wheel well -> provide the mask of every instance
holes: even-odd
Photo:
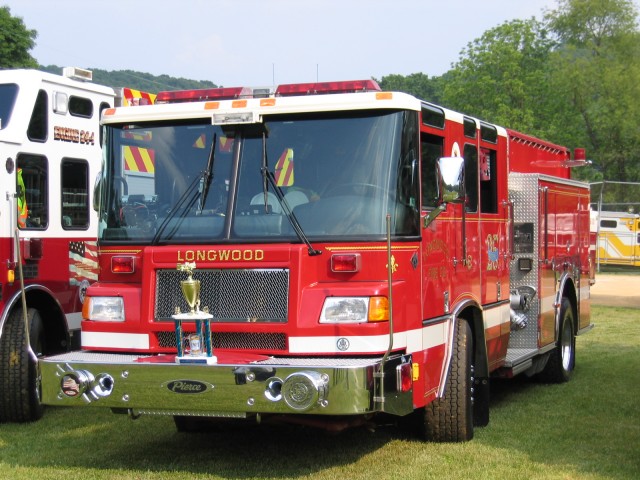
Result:
[[[574,331],[575,333],[578,329],[578,319],[577,304],[578,306],[577,298],[577,294],[573,280],[571,278],[567,278],[562,287],[558,301],[561,302],[563,297],[566,297],[570,302],[573,315]]]
[[[482,312],[475,306],[468,306],[458,314],[458,318],[466,320],[471,329],[473,340],[473,350],[475,370],[475,376],[489,378],[488,361],[484,331],[484,323],[482,317]]]
[[[26,291],[26,298],[27,308],[34,308],[39,311],[42,321],[44,333],[43,346],[45,354],[49,355],[55,353],[59,353],[67,350],[70,339],[65,316],[59,304],[48,292],[38,289],[32,289]],[[14,308],[20,308],[21,303],[17,302]]]

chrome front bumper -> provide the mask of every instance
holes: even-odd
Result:
[[[149,357],[138,355],[106,354],[87,352],[73,352],[41,359],[39,365],[42,382],[42,399],[44,404],[59,406],[85,406],[104,407],[135,414],[194,415],[228,417],[246,417],[255,414],[357,415],[383,411],[403,416],[413,410],[413,391],[402,391],[399,373],[411,360],[410,356],[390,356],[385,363],[383,376],[378,374],[381,358],[331,359],[271,358],[243,363],[239,361],[209,365],[175,364],[170,357]]]

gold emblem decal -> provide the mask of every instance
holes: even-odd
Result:
[[[394,273],[395,273],[398,267],[398,265],[395,260],[395,256],[393,254],[391,257],[391,272]],[[389,264],[387,264],[386,266],[387,270],[389,268]]]

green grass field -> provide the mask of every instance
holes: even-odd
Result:
[[[373,431],[361,428],[334,435],[301,427],[256,426],[237,428],[226,427],[206,434],[177,434],[172,419],[146,417],[133,421],[106,411],[91,409],[49,409],[41,421],[27,425],[0,424],[0,478],[23,479],[316,479],[581,479],[640,479],[640,310],[593,307],[594,330],[578,339],[576,371],[571,382],[561,385],[542,385],[523,379],[493,383],[491,421],[487,427],[476,430],[475,440],[462,444],[438,444],[424,443],[391,426],[382,426]]]

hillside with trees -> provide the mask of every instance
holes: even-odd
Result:
[[[589,167],[574,169],[573,176],[590,181],[640,182],[640,94],[640,36],[637,7],[632,0],[558,0],[556,9],[544,13],[543,19],[513,20],[494,27],[467,45],[450,71],[439,77],[431,77],[418,73],[404,77],[397,75],[384,76],[379,82],[383,88],[401,90],[482,119],[541,137],[572,148],[583,147],[594,164]],[[610,200],[640,202],[640,198],[630,199],[628,185],[609,188]]]
[[[97,68],[86,67],[93,72],[93,81],[96,83],[109,86],[116,88],[124,86],[152,93],[156,93],[165,90],[195,89],[204,88],[214,88],[218,86],[212,82],[202,80],[200,81],[173,77],[166,75],[157,76],[147,73],[129,70],[108,71]],[[52,65],[40,66],[39,69],[50,73],[61,74],[63,67]]]

